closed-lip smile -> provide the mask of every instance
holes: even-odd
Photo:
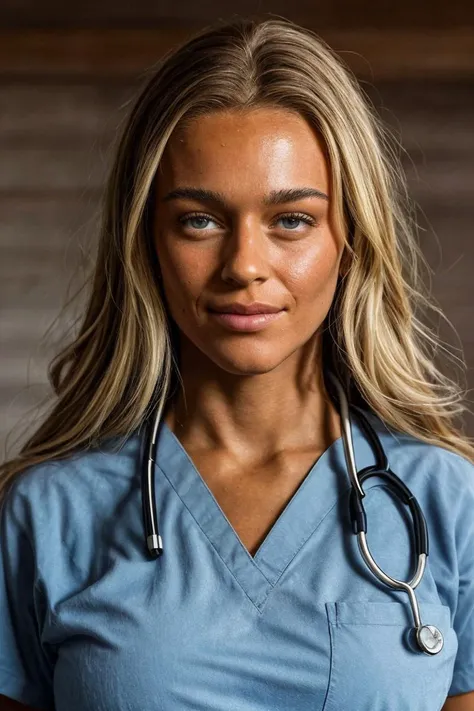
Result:
[[[259,302],[253,302],[249,304],[243,304],[236,302],[228,304],[209,307],[209,310],[222,313],[233,313],[247,315],[263,313],[275,313],[281,311],[285,307],[281,307],[270,304]]]

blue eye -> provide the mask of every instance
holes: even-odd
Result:
[[[180,223],[186,226],[186,222],[187,223],[191,221],[213,221],[211,217],[203,214],[195,214],[197,215],[192,215],[182,218],[179,219]],[[200,230],[200,228],[195,226],[191,228],[194,229]]]
[[[289,214],[279,217],[277,221],[284,220],[288,220],[299,223],[302,222],[314,226],[316,225],[315,221],[309,216],[305,214],[299,213],[289,213]],[[292,228],[289,229],[292,230]]]

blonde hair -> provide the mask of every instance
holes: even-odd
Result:
[[[161,59],[138,96],[121,135],[105,191],[99,248],[87,307],[77,337],[51,362],[50,379],[57,398],[48,416],[15,458],[1,467],[1,487],[29,466],[98,445],[106,438],[127,436],[140,426],[151,407],[163,412],[177,370],[174,328],[165,308],[152,241],[153,183],[165,146],[175,128],[204,113],[221,110],[250,110],[257,107],[281,107],[297,112],[316,128],[327,150],[336,223],[345,238],[349,267],[337,287],[326,331],[349,373],[353,393],[391,427],[474,460],[474,444],[453,422],[465,409],[461,387],[436,367],[434,358],[442,344],[437,335],[422,322],[419,311],[443,315],[426,292],[418,268],[424,260],[415,237],[416,226],[394,138],[383,125],[358,82],[340,58],[317,34],[282,17],[266,19],[242,18],[209,26]]]

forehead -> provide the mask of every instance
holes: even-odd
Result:
[[[199,116],[176,128],[166,146],[160,163],[159,180],[163,189],[208,179],[218,182],[225,188],[226,183],[254,184],[262,181],[274,188],[289,187],[289,183],[302,183],[312,185],[328,192],[328,169],[324,143],[316,130],[298,113],[281,108],[266,107],[244,111],[240,110],[218,111]]]

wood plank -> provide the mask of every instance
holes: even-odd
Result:
[[[4,310],[13,306],[20,309],[29,307],[33,310],[44,310],[48,311],[52,309],[60,310],[65,306],[68,300],[67,295],[72,296],[77,290],[82,282],[79,266],[65,268],[55,261],[46,265],[42,268],[38,267],[34,272],[23,272],[17,263],[11,278],[3,278],[0,284],[0,303],[2,303],[2,315]]]
[[[51,389],[47,383],[39,383],[28,386],[1,389],[0,414],[0,462],[15,455],[26,438],[33,433],[37,426],[43,418],[46,411],[46,406],[40,407],[51,394]]]
[[[103,186],[111,156],[99,155],[91,144],[88,150],[79,147],[58,148],[53,150],[48,148],[2,148],[0,156],[0,191],[13,191],[21,189],[34,190],[77,191],[83,189],[96,190]]]
[[[357,4],[346,0],[335,0],[315,5],[314,0],[294,0],[291,4],[286,0],[259,0],[258,7],[253,0],[202,0],[198,4],[193,0],[182,0],[178,3],[156,2],[149,0],[136,0],[132,3],[127,0],[83,0],[79,3],[70,4],[55,0],[42,0],[41,4],[33,0],[2,0],[0,19],[3,26],[22,27],[64,27],[79,26],[88,27],[173,26],[179,23],[209,23],[219,17],[244,16],[266,16],[270,13],[286,16],[298,22],[326,27],[362,28],[369,25],[380,29],[398,27],[438,27],[442,29],[451,25],[456,26],[462,23],[466,26],[474,24],[474,6],[464,0],[452,0],[448,3],[441,0],[419,0],[415,3],[410,3],[406,0],[388,5],[374,0],[358,0]]]
[[[100,224],[100,206],[98,193],[85,195],[79,193],[49,192],[45,195],[29,195],[27,191],[19,191],[13,194],[0,193],[0,230],[1,238],[0,251],[13,249],[28,250],[27,254],[31,254],[30,250],[59,250],[66,251],[71,244],[88,253],[94,248]]]
[[[59,315],[58,309],[54,307],[49,308],[45,307],[35,308],[31,300],[24,309],[17,304],[3,305],[0,315],[1,323],[0,328],[1,332],[2,352],[8,352],[13,358],[21,354],[23,358],[26,354],[31,354],[35,351],[39,352],[45,350],[52,354],[57,348],[53,345],[47,345],[46,332],[52,327]],[[72,318],[60,318],[61,325],[52,328],[51,335],[49,340],[58,343],[67,328],[72,322]],[[0,382],[4,376],[0,368]]]
[[[175,48],[192,36],[195,29],[188,26],[144,29],[89,29],[79,28],[50,30],[42,29],[0,30],[0,78],[4,80],[27,75],[31,79],[43,76],[60,76],[102,79],[134,77],[144,79],[164,53]],[[345,61],[357,75],[375,81],[391,78],[454,78],[474,76],[474,27],[448,27],[441,29],[391,29],[367,28],[320,31],[319,26],[313,22],[307,27],[313,27]]]
[[[37,352],[33,352],[33,348],[29,350],[25,349],[21,358],[14,354],[10,356],[8,353],[2,356],[2,377],[0,385],[1,391],[6,385],[11,386],[16,385],[19,391],[26,385],[41,384],[47,382],[46,375],[47,367],[51,359],[50,357],[42,356]]]
[[[474,149],[474,80],[463,81],[434,80],[430,81],[407,80],[402,82],[385,81],[373,85],[361,82],[363,88],[373,102],[381,118],[407,151],[421,156],[426,152],[439,155],[455,155],[461,158],[466,150],[470,151]]]
[[[35,82],[23,85],[14,81],[3,85],[0,94],[0,147],[16,148],[45,147],[67,147],[73,145],[102,150],[110,144],[117,134],[122,120],[134,94],[134,86],[125,82],[104,87],[99,84],[70,85],[66,82],[40,84]]]
[[[414,199],[422,204],[427,205],[435,201],[441,201],[447,210],[453,209],[453,202],[461,202],[468,205],[472,198],[472,190],[474,175],[474,165],[470,157],[466,155],[466,160],[461,162],[454,157],[448,157],[444,159],[431,158],[427,160],[410,161],[407,159],[403,161],[410,193]]]

